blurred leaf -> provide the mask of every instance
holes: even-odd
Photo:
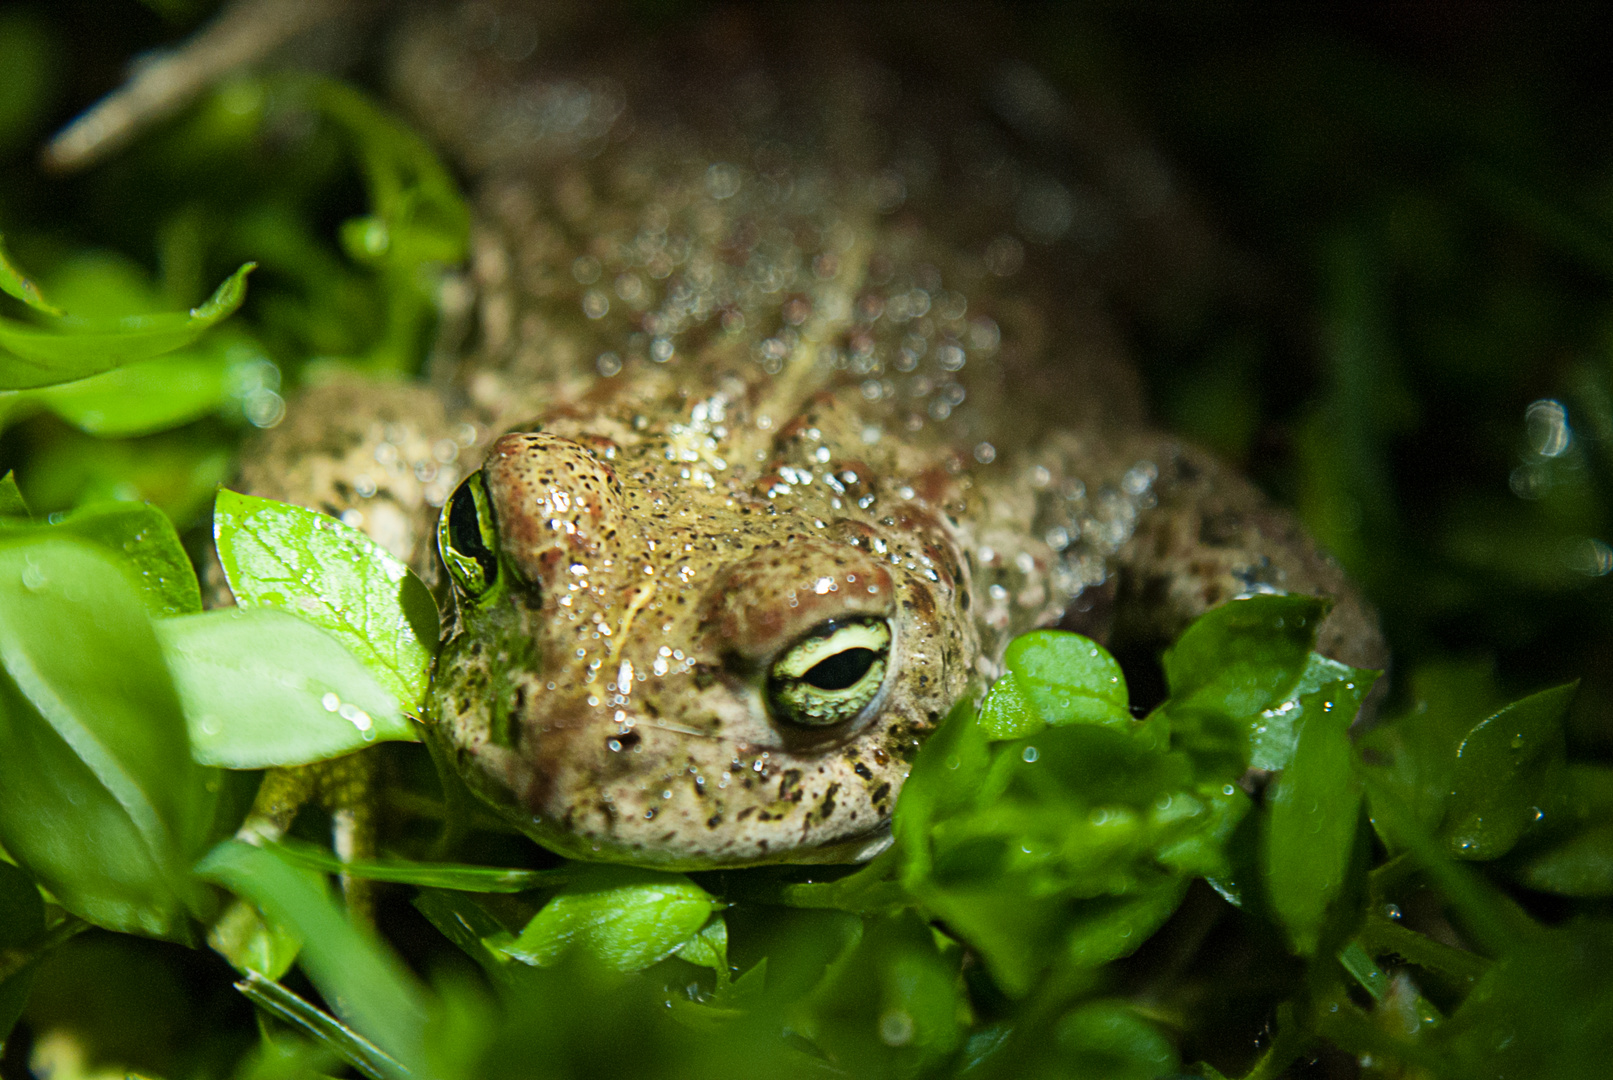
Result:
[[[287,926],[269,919],[250,902],[238,898],[227,906],[223,915],[209,928],[207,939],[209,946],[222,956],[239,972],[256,974],[270,980],[281,978],[295,961],[302,945],[302,939]]]
[[[66,313],[46,300],[38,286],[13,264],[4,244],[3,236],[0,236],[0,291],[22,302],[32,309],[51,316],[60,317]]]
[[[1517,879],[1528,888],[1570,897],[1613,897],[1613,821],[1583,829],[1535,854],[1526,858],[1516,872]]]
[[[727,923],[719,913],[712,917],[700,930],[676,948],[674,955],[694,965],[711,968],[716,974],[718,992],[722,992],[730,984],[731,972],[727,956],[728,944]]]
[[[219,484],[234,470],[230,440],[216,433],[192,428],[131,440],[103,440],[68,430],[36,449],[24,479],[29,503],[43,513],[96,503],[149,501],[160,507],[181,529],[193,525],[214,499]]]
[[[1087,1080],[1149,1080],[1170,1075],[1180,1068],[1180,1060],[1169,1036],[1143,1018],[1131,1004],[1120,999],[1088,1002],[1061,1017],[1054,1026],[1051,1053],[1039,1063],[1038,1076]]]
[[[163,620],[155,627],[183,707],[197,761],[236,769],[306,764],[339,756],[378,741],[419,739],[418,733],[403,714],[397,701],[337,637],[283,610],[234,608]]]
[[[1432,831],[1442,823],[1460,743],[1478,719],[1493,711],[1498,702],[1490,663],[1450,660],[1418,667],[1408,676],[1411,704],[1405,713],[1364,733],[1360,741],[1365,763],[1382,784],[1388,785],[1411,810],[1423,828]]]
[[[1348,729],[1370,685],[1356,680],[1351,688],[1339,680],[1299,699],[1301,717],[1294,754],[1269,795],[1264,867],[1266,891],[1297,952],[1307,956],[1315,951],[1328,908],[1342,887],[1357,829],[1361,791],[1355,776]]]
[[[13,472],[8,470],[0,480],[0,517],[12,517],[26,519],[31,517],[27,503],[16,483]]]
[[[1466,859],[1494,859],[1506,854],[1560,796],[1566,750],[1562,725],[1578,682],[1543,691],[1511,704],[1474,727],[1458,748],[1448,809],[1442,833],[1454,854]]]
[[[108,928],[186,940],[186,907],[199,902],[187,870],[210,824],[213,779],[191,761],[179,700],[161,662],[161,653],[137,590],[119,565],[83,541],[51,538],[0,543],[0,657],[10,678],[0,679],[0,745],[0,842],[71,911]]]
[[[27,537],[69,536],[90,542],[118,556],[133,573],[132,579],[143,595],[148,613],[155,618],[199,612],[202,606],[196,574],[170,520],[162,511],[148,504],[112,504],[84,508],[66,515],[48,525],[27,526],[0,521],[0,540]]]
[[[0,389],[23,389],[73,381],[126,364],[159,356],[187,345],[238,309],[245,295],[245,278],[256,265],[248,262],[222,283],[207,302],[189,312],[133,316],[110,320],[87,318],[63,318],[57,331],[8,320],[0,320],[0,344],[12,354],[0,353]]]
[[[32,983],[34,962],[24,962],[21,966],[7,962],[45,934],[45,907],[33,879],[24,871],[0,860],[0,1052],[25,1006]]]
[[[910,912],[867,919],[859,939],[831,964],[816,988],[795,1010],[791,1023],[832,1063],[861,1077],[910,1076],[953,1053],[962,1044],[964,1031],[959,1019],[964,1007],[957,976],[963,951],[955,946],[943,951],[925,922]]]
[[[1613,982],[1607,975],[1613,968],[1613,926],[1604,921],[1577,920],[1519,944],[1493,967],[1434,1037],[1456,1059],[1455,1075],[1476,1080],[1556,1080],[1602,1075],[1613,1058]]]
[[[408,567],[360,531],[316,511],[225,490],[219,492],[213,523],[219,556],[238,604],[244,608],[263,606],[286,609],[333,634],[365,664],[403,710],[414,711],[425,692],[431,659],[438,637],[438,612],[429,592]]]
[[[562,887],[514,939],[494,946],[511,958],[540,967],[554,966],[574,945],[612,970],[638,971],[671,955],[702,927],[717,905],[711,896],[684,876],[626,867],[590,866],[578,868],[572,882]]]
[[[425,993],[401,962],[380,943],[348,921],[326,891],[274,851],[228,840],[214,848],[197,866],[197,872],[254,904],[271,919],[293,930],[305,943],[298,962],[338,1016],[412,1072],[420,1073],[424,1063],[423,1030],[426,1019]]]

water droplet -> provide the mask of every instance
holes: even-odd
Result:
[[[904,1046],[912,1041],[916,1029],[913,1019],[905,1010],[891,1010],[882,1014],[879,1021],[879,1034],[882,1041],[887,1045],[894,1047]]]
[[[330,712],[336,712],[341,706],[341,701],[338,695],[333,692],[326,692],[321,699],[323,707]]]
[[[1035,746],[1026,746],[1023,750],[1021,756],[1023,761],[1027,763],[1033,763],[1039,758],[1039,752]]]
[[[1525,742],[1524,738],[1520,733],[1513,736],[1509,743],[1510,748],[1514,750],[1518,750],[1522,748]]]

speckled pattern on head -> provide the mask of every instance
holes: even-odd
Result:
[[[722,10],[676,41],[633,35],[547,7],[486,2],[419,6],[395,30],[393,91],[472,177],[477,223],[470,277],[448,290],[434,389],[325,386],[300,402],[248,472],[248,485],[375,526],[441,588],[450,613],[430,697],[433,735],[474,788],[540,841],[566,854],[687,868],[863,858],[879,848],[912,757],[955,700],[984,684],[1012,635],[1084,613],[1083,629],[1167,637],[1209,606],[1251,591],[1300,588],[1338,597],[1322,646],[1344,660],[1382,660],[1375,623],[1337,571],[1288,517],[1208,456],[1148,428],[1114,313],[1200,296],[1217,282],[1216,250],[1152,146],[1095,106],[1066,103],[1027,66],[1002,61],[955,11],[902,27],[930,7]],[[825,727],[793,722],[769,702],[769,671],[792,645],[851,619],[888,624],[889,650],[877,696],[850,721]],[[437,509],[479,463],[499,558],[499,585],[480,597],[450,590],[431,552]]]

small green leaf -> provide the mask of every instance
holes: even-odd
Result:
[[[1020,688],[1019,682],[1013,671],[1007,671],[995,680],[982,700],[978,714],[978,724],[988,738],[995,740],[1022,738],[1034,734],[1046,726],[1026,695]]]
[[[22,273],[12,262],[4,245],[3,237],[0,237],[0,291],[21,301],[29,307],[48,315],[59,317],[65,313],[47,301],[36,284]]]
[[[554,966],[572,947],[580,947],[611,970],[638,971],[669,956],[701,928],[717,905],[710,895],[684,876],[625,867],[595,866],[580,870],[576,881],[562,888],[502,951],[514,959],[540,967]]]
[[[89,506],[66,515],[52,524],[28,527],[25,523],[0,520],[0,538],[70,536],[91,542],[126,562],[152,616],[161,617],[197,613],[202,607],[197,576],[169,518],[161,510],[148,504],[113,503]]]
[[[1015,676],[1018,691],[1046,724],[1086,723],[1126,728],[1132,725],[1126,681],[1117,662],[1100,645],[1078,634],[1053,630],[1038,630],[1016,637],[1005,652],[1004,667]]]
[[[185,940],[187,905],[200,901],[187,870],[211,822],[213,777],[192,762],[182,712],[139,593],[118,562],[82,540],[52,538],[0,541],[0,658],[9,676],[0,682],[0,843],[71,911],[103,927]]]
[[[1318,626],[1329,605],[1326,601],[1310,596],[1266,594],[1233,600],[1209,611],[1194,622],[1162,657],[1173,707],[1210,710],[1232,717],[1248,717],[1285,700],[1305,670]]]
[[[363,533],[325,515],[300,507],[225,490],[219,492],[213,524],[220,558],[237,603],[243,608],[270,607],[288,610],[338,637],[368,668],[405,711],[415,710],[426,689],[430,661],[437,642],[438,615],[430,593],[409,568]]]
[[[1269,796],[1264,869],[1267,894],[1296,951],[1305,956],[1315,952],[1329,906],[1343,886],[1357,829],[1361,790],[1355,778],[1348,728],[1368,688],[1358,683],[1352,690],[1341,680],[1300,698],[1302,716],[1293,756]]]
[[[234,608],[160,621],[155,626],[183,706],[195,758],[202,763],[237,769],[306,764],[339,756],[379,741],[416,740],[419,734],[404,716],[396,699],[338,639],[312,624],[282,610]]]
[[[32,517],[27,504],[15,480],[14,472],[8,470],[0,480],[0,518],[11,517],[26,519]]]
[[[1506,854],[1560,797],[1566,750],[1562,723],[1577,687],[1575,682],[1536,693],[1510,705],[1475,726],[1460,745],[1451,779],[1451,791],[1442,833],[1454,855],[1468,859],[1494,859]]]
[[[1579,897],[1613,897],[1613,821],[1582,829],[1525,859],[1515,872],[1516,879],[1530,888],[1562,896]]]
[[[253,904],[237,898],[226,909],[223,915],[210,927],[207,937],[209,946],[226,959],[238,972],[256,974],[271,980],[280,978],[294,963],[302,945],[301,938],[286,926],[268,919]]]
[[[10,353],[0,352],[0,389],[24,389],[74,381],[130,363],[155,357],[185,347],[238,308],[245,296],[245,277],[256,265],[248,262],[222,283],[207,302],[187,313],[167,313],[133,316],[112,320],[64,319],[54,331],[0,318],[0,345]]]
[[[340,1017],[418,1076],[425,1060],[422,1035],[426,1019],[425,994],[405,967],[386,947],[352,924],[321,885],[273,851],[228,840],[214,848],[197,866],[197,874],[216,882],[257,907],[275,922],[287,927],[305,942],[298,963]]]
[[[719,914],[709,920],[706,925],[674,950],[674,954],[689,963],[713,969],[716,974],[719,990],[730,982],[731,972],[727,957],[728,938],[726,921]]]
[[[1050,1066],[1065,1076],[1101,1077],[1105,1080],[1153,1080],[1173,1074],[1180,1068],[1180,1060],[1172,1041],[1165,1033],[1143,1018],[1131,1003],[1119,1000],[1088,1002],[1066,1014],[1055,1024]]]

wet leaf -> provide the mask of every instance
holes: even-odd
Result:
[[[192,763],[180,702],[166,671],[140,594],[119,564],[83,540],[51,539],[0,541],[0,658],[9,677],[0,680],[0,817],[0,843],[71,911],[104,927],[185,940],[187,905],[199,902],[188,868],[211,822],[210,772]]]
[[[110,320],[65,318],[53,330],[0,318],[0,346],[10,352],[0,351],[0,389],[25,389],[69,382],[127,364],[160,356],[188,345],[236,310],[244,299],[246,275],[256,266],[248,262],[222,283],[207,302],[189,312],[131,316]]]
[[[1342,889],[1357,829],[1361,789],[1355,777],[1348,728],[1366,693],[1367,686],[1339,681],[1299,698],[1301,717],[1293,756],[1266,799],[1270,808],[1265,837],[1264,880],[1269,901],[1287,929],[1293,949],[1305,956],[1315,951],[1329,906]]]
[[[220,558],[238,605],[244,608],[267,607],[285,609],[332,633],[360,659],[406,712],[414,710],[425,692],[431,656],[437,644],[438,615],[430,593],[409,568],[363,533],[328,516],[300,507],[225,490],[219,492],[213,525]]]
[[[702,927],[717,905],[712,896],[684,876],[634,868],[600,866],[580,868],[574,881],[561,889],[512,941],[496,946],[511,958],[540,967],[554,966],[573,947],[580,948],[612,971],[638,971],[673,954]]]
[[[1011,685],[1041,721],[1050,725],[1088,723],[1128,729],[1132,726],[1127,687],[1118,663],[1103,647],[1078,634],[1054,630],[1038,630],[1019,636],[1011,642],[1004,656],[1004,667],[1015,679]]]
[[[1236,599],[1212,609],[1195,621],[1162,658],[1174,708],[1214,711],[1232,717],[1251,716],[1284,700],[1306,669],[1318,624],[1329,606],[1326,601],[1309,596],[1268,594]]]
[[[132,579],[144,597],[148,613],[157,618],[199,612],[202,606],[197,576],[170,520],[161,510],[148,504],[113,503],[84,507],[48,524],[32,525],[0,520],[0,539],[31,537],[70,536],[96,544],[124,562],[132,572]]]
[[[236,769],[303,764],[333,758],[379,741],[418,739],[418,734],[392,695],[337,637],[287,612],[271,608],[249,609],[235,608],[164,620],[155,627],[183,707],[197,761]]]
[[[1509,705],[1475,726],[1461,743],[1451,777],[1451,790],[1442,834],[1454,855],[1469,859],[1494,859],[1506,854],[1560,797],[1566,750],[1562,724],[1578,684],[1574,683],[1542,691]]]
[[[1061,1017],[1054,1027],[1053,1044],[1057,1051],[1042,1063],[1037,1075],[1053,1078],[1120,1080],[1152,1080],[1174,1073],[1181,1063],[1171,1039],[1155,1025],[1147,1022],[1135,1007],[1122,999],[1088,1002]]]

